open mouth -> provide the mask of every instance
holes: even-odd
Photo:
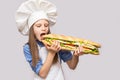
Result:
[[[44,35],[46,35],[46,33],[42,33],[41,32],[40,37],[42,41]]]
[[[40,36],[41,37],[47,34],[45,33],[41,33]]]

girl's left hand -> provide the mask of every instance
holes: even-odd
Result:
[[[84,54],[83,52],[83,48],[84,47],[80,46],[74,51],[73,55],[78,56],[80,56]]]

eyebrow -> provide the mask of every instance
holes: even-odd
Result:
[[[41,23],[37,23],[34,25],[38,26],[36,25],[41,25]],[[44,23],[45,25],[49,25],[49,23]]]

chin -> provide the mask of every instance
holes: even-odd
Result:
[[[37,38],[38,41],[42,41],[42,38],[38,37],[40,38]]]

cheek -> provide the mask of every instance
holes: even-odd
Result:
[[[49,27],[48,29],[47,27],[47,33],[51,32],[50,31]]]
[[[40,33],[38,29],[34,29],[34,33],[36,37],[38,37]]]
[[[41,33],[36,32],[35,35],[36,39],[39,40],[41,39],[40,34]]]
[[[40,32],[40,29],[36,27],[34,27],[34,33],[36,34]]]
[[[35,36],[38,32],[35,28],[34,31]]]

